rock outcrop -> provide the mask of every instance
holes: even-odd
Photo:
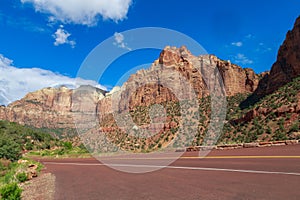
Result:
[[[265,76],[265,74],[264,73],[259,75],[254,72],[253,69],[248,68],[244,68],[244,69],[237,65],[233,64],[228,61],[225,61],[221,60],[214,56],[213,58],[216,63],[219,70],[221,74],[224,84],[227,96],[233,96],[240,93],[251,93],[255,91],[261,78]]]
[[[134,74],[126,81],[122,87],[116,88],[109,93],[87,86],[83,86],[76,90],[71,90],[65,87],[55,88],[47,88],[34,92],[28,94],[22,99],[12,103],[8,107],[0,106],[0,119],[16,122],[40,128],[61,129],[74,128],[74,120],[82,121],[86,116],[82,115],[83,112],[93,113],[97,113],[100,118],[115,111],[119,111],[130,110],[139,106],[148,106],[157,103],[187,99],[196,97],[201,98],[209,95],[209,87],[213,88],[217,85],[221,88],[219,92],[225,92],[227,96],[232,96],[238,93],[252,93],[256,88],[260,78],[252,69],[244,69],[227,61],[223,61],[212,55],[194,56],[184,46],[180,48],[172,47],[167,46],[161,53],[159,57],[148,70],[141,70]],[[216,69],[219,73],[219,78],[213,78],[216,74]],[[91,121],[94,119],[90,118],[86,121]],[[220,83],[221,79],[224,84]]]
[[[75,128],[73,119],[74,115],[77,111],[82,110],[77,102],[84,102],[84,98],[85,99],[90,97],[83,94],[84,95],[78,95],[82,90],[86,91],[86,87],[90,86],[82,86],[76,90],[72,90],[65,87],[55,88],[46,88],[35,92],[29,93],[23,98],[8,105],[7,107],[3,106],[0,107],[0,119],[27,125],[39,128],[60,129],[66,129]],[[94,95],[94,101],[97,102],[104,97],[103,91],[99,91],[95,93],[88,93]]]
[[[298,17],[296,21],[292,30],[287,32],[286,39],[280,47],[278,52],[277,61],[273,65],[271,69],[270,74],[267,79],[261,82],[256,93],[259,95],[264,95],[269,94],[273,92],[279,88],[287,83],[292,81],[292,79],[298,77],[300,74],[300,17]]]
[[[251,69],[244,69],[239,66],[220,59],[213,55],[205,55],[195,56],[184,46],[179,48],[167,46],[161,53],[158,59],[153,62],[149,69],[139,71],[134,74],[120,87],[115,88],[109,93],[90,86],[83,86],[73,91],[65,87],[55,88],[47,88],[27,94],[24,98],[12,103],[6,107],[0,105],[0,120],[6,120],[39,128],[58,129],[71,129],[78,128],[87,135],[103,137],[102,133],[107,134],[109,139],[117,144],[121,148],[134,150],[138,148],[143,149],[153,149],[162,147],[173,139],[183,116],[191,115],[190,124],[201,123],[197,131],[184,130],[185,133],[198,131],[197,142],[201,142],[203,134],[209,123],[209,115],[212,109],[204,103],[209,101],[207,96],[216,97],[221,94],[234,99],[239,94],[253,94],[240,105],[241,99],[234,107],[239,108],[248,108],[244,110],[232,111],[234,117],[227,124],[227,135],[233,132],[236,140],[248,139],[254,141],[259,139],[263,140],[280,139],[285,138],[286,134],[295,135],[290,137],[294,139],[300,138],[299,131],[300,95],[299,91],[300,75],[300,16],[296,21],[294,28],[288,32],[285,40],[279,50],[277,60],[273,65],[271,71],[258,75]],[[191,100],[200,99],[200,105],[203,109],[198,108],[189,110],[190,105],[198,106],[198,102],[185,105],[189,106],[186,110],[189,114],[181,113],[179,101]],[[147,138],[137,138],[129,133],[137,133],[138,128],[144,129],[146,133],[160,133]],[[163,104],[167,107],[166,120],[159,115],[155,119],[155,114],[161,112],[160,107],[154,108],[153,104]],[[260,104],[249,110],[249,105],[257,102],[261,100]],[[202,112],[200,121],[195,114],[197,110]],[[121,129],[127,125],[131,131]],[[277,90],[286,83],[290,83],[282,89]],[[151,126],[147,126],[153,121],[158,122]],[[151,108],[153,113],[152,119],[149,115]],[[118,124],[116,117],[122,117]],[[132,116],[133,120],[125,121]],[[99,145],[95,138],[95,146]],[[275,126],[273,121],[279,121]],[[240,124],[245,128],[241,130]],[[243,111],[242,116],[238,114]],[[235,130],[239,130],[237,135]]]
[[[159,59],[155,61],[149,69],[145,70],[141,70],[131,76],[127,82],[126,81],[119,91],[118,105],[115,105],[114,110],[127,110],[139,106],[147,106],[155,103],[159,103],[167,101],[176,101],[194,96],[201,98],[209,95],[209,84],[211,85],[218,84],[219,88],[225,92],[227,96],[232,96],[241,93],[251,93],[257,88],[260,78],[252,69],[244,69],[228,61],[224,61],[212,55],[195,56],[184,46],[180,48],[172,47],[167,46],[161,53]],[[106,106],[102,109],[101,108],[103,103],[99,103],[100,106],[98,110],[106,110]],[[113,97],[115,95],[111,95],[109,98]],[[217,80],[219,75],[220,80]],[[222,83],[217,82],[221,80]]]

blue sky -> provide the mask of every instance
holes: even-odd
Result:
[[[50,79],[57,80],[53,76],[67,79],[76,77],[77,72],[86,57],[99,43],[116,34],[130,29],[142,27],[161,27],[176,30],[189,36],[201,44],[207,52],[245,67],[251,67],[258,73],[269,69],[275,60],[278,49],[285,37],[286,32],[292,28],[295,20],[300,14],[300,2],[296,0],[287,1],[279,0],[254,0],[248,1],[224,0],[213,0],[209,1],[195,0],[176,1],[172,0],[67,0],[62,1],[48,0],[0,0],[0,64],[2,68],[0,78],[0,84],[6,84],[6,90],[2,89],[2,104],[5,98],[10,101],[20,97],[23,93],[16,96],[7,94],[15,91],[9,84],[17,86],[16,82],[20,82],[25,92],[44,86],[46,83],[32,87],[12,73],[9,80],[5,75],[7,69],[12,66],[15,71],[22,68],[36,68],[42,71],[41,77],[47,78],[46,74],[51,74]],[[137,65],[152,62],[159,56],[159,50],[143,50],[129,53],[112,64],[100,81],[101,85],[111,88],[123,74]],[[1,102],[1,90],[0,92],[0,104]],[[121,39],[119,45],[123,44]]]

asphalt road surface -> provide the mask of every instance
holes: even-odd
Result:
[[[185,154],[170,165],[156,171],[145,173],[128,173],[116,170],[109,167],[95,159],[90,158],[86,159],[48,159],[41,160],[46,167],[46,171],[53,173],[56,177],[56,184],[55,199],[75,199],[86,200],[110,199],[114,200],[121,199],[129,200],[138,199],[146,200],[151,199],[159,200],[164,199],[170,199],[174,200],[179,199],[190,200],[203,199],[207,200],[212,199],[231,199],[235,200],[244,199],[285,199],[290,200],[295,199],[300,199],[300,145],[285,146],[228,150],[219,150],[213,151],[205,158],[199,158],[197,153],[193,152]],[[139,169],[140,165],[131,163],[130,159],[117,159],[113,162],[119,167],[123,167],[135,169]],[[142,168],[147,168],[155,167],[152,163],[144,161]],[[157,160],[162,160],[165,158],[157,158]]]

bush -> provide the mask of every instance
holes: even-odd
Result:
[[[34,146],[32,143],[28,142],[25,144],[25,149],[28,150],[33,150]]]
[[[70,142],[64,142],[63,145],[67,150],[71,150],[72,148],[72,143]]]
[[[17,173],[16,178],[17,178],[19,182],[24,182],[28,180],[27,175],[25,172],[23,172],[18,174]]]
[[[289,131],[290,132],[298,132],[299,130],[299,122],[295,122],[291,127]]]
[[[285,133],[280,131],[278,128],[275,132],[274,136],[273,137],[273,138],[275,141],[286,140],[287,138]]]
[[[85,145],[81,143],[79,146],[80,152],[83,153],[89,153],[89,150],[84,146]]]
[[[0,138],[0,158],[8,159],[9,160],[14,161],[18,160],[21,156],[21,149],[19,144],[12,140],[7,138]]]
[[[18,183],[12,183],[8,184],[2,187],[0,191],[1,196],[3,200],[20,200],[21,198],[21,193],[22,191],[17,184]]]

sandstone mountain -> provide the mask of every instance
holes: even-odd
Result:
[[[182,113],[180,113],[180,101],[198,99],[199,109],[187,109],[188,115],[198,113],[201,118],[193,117],[189,123],[196,124],[197,129],[193,144],[197,145],[202,144],[204,136],[207,132],[207,128],[210,122],[211,109],[210,104],[210,96],[217,94],[226,96],[228,101],[228,112],[223,135],[218,142],[227,142],[234,141],[239,142],[261,140],[270,140],[284,138],[278,135],[283,128],[290,130],[284,133],[287,138],[298,138],[297,134],[290,132],[299,130],[299,124],[293,124],[292,120],[299,120],[299,80],[292,80],[300,75],[300,18],[298,18],[292,31],[288,32],[286,39],[279,50],[277,61],[273,65],[270,73],[257,74],[251,69],[244,69],[228,61],[222,60],[213,55],[194,56],[186,47],[165,47],[157,60],[153,62],[149,69],[141,70],[131,76],[121,87],[115,88],[109,93],[89,86],[84,86],[74,90],[63,87],[57,88],[47,88],[28,94],[22,99],[12,103],[6,107],[0,107],[0,119],[16,122],[44,129],[59,130],[63,133],[70,132],[75,132],[75,125],[85,131],[90,127],[94,127],[87,135],[95,136],[99,132],[103,133],[120,148],[140,151],[159,148],[170,143],[176,135],[182,121]],[[136,133],[136,125],[150,132],[159,133],[148,138],[136,138],[131,132]],[[257,95],[261,100],[253,107],[240,107],[241,102],[252,98]],[[167,113],[160,113],[160,107],[152,107],[156,104],[165,107]],[[133,129],[127,130],[123,128],[134,123]],[[161,114],[155,117],[150,116],[150,112]],[[124,117],[118,125],[118,116]],[[93,149],[100,144],[91,144]],[[127,122],[125,118],[133,118]],[[166,120],[161,119],[163,114]],[[287,82],[291,85],[284,86]],[[274,102],[270,105],[268,101]],[[277,90],[283,86],[283,89]],[[123,116],[122,113],[128,113]]]
[[[3,106],[0,107],[0,119],[9,121],[38,128],[42,128],[51,130],[55,130],[54,132],[62,134],[71,133],[75,131],[74,121],[73,119],[75,111],[81,110],[80,105],[76,104],[76,102],[82,102],[85,98],[94,99],[95,102],[104,97],[105,92],[99,89],[94,88],[90,86],[82,86],[75,91],[62,86],[58,88],[45,88],[41,90],[35,92],[29,93],[23,98],[8,105],[7,107]],[[83,95],[74,95],[74,92],[80,93],[82,94],[82,91],[88,91],[88,89],[94,91],[94,93],[88,92],[88,94]],[[77,98],[81,98],[81,100],[75,99]]]
[[[203,79],[200,69],[200,63],[210,63],[214,62],[219,70],[224,82],[225,89],[227,96],[232,96],[239,93],[251,93],[256,89],[260,78],[252,69],[244,69],[227,61],[223,61],[212,55],[202,56],[197,57],[193,55],[184,47],[179,48],[171,47],[166,47],[161,53],[159,59],[154,62],[150,69],[137,71],[137,73],[132,75],[122,88],[126,90],[126,94],[131,96],[122,96],[119,109],[123,110],[127,109],[126,102],[122,102],[122,99],[129,99],[131,108],[138,106],[147,106],[155,103],[159,103],[176,100],[175,95],[165,86],[158,84],[159,79],[171,81],[178,84],[177,89],[184,92],[182,95],[188,95],[188,91],[180,84],[183,80],[180,78],[185,78],[192,86],[198,98],[206,97],[209,92]],[[74,91],[65,87],[58,88],[47,88],[34,92],[28,94],[22,99],[12,103],[6,107],[2,106],[0,109],[0,119],[17,122],[21,124],[25,124],[41,128],[61,129],[68,128],[74,128],[72,114],[81,109],[75,102],[81,102],[77,99],[78,95],[74,95]],[[97,109],[100,115],[111,112],[111,99],[112,95],[108,92],[105,98],[106,92],[100,90],[92,89],[95,93],[93,98],[97,105]],[[198,61],[198,66],[193,66],[193,59]],[[87,88],[82,87],[75,91],[83,91]],[[88,98],[81,94],[81,98]],[[210,64],[205,64],[208,68]]]
[[[296,21],[292,30],[288,31],[286,38],[282,45],[280,47],[278,52],[277,61],[273,65],[271,69],[270,74],[261,82],[260,86],[256,92],[257,94],[262,95],[270,94],[287,83],[291,82],[296,77],[300,76],[300,20],[299,16]]]

